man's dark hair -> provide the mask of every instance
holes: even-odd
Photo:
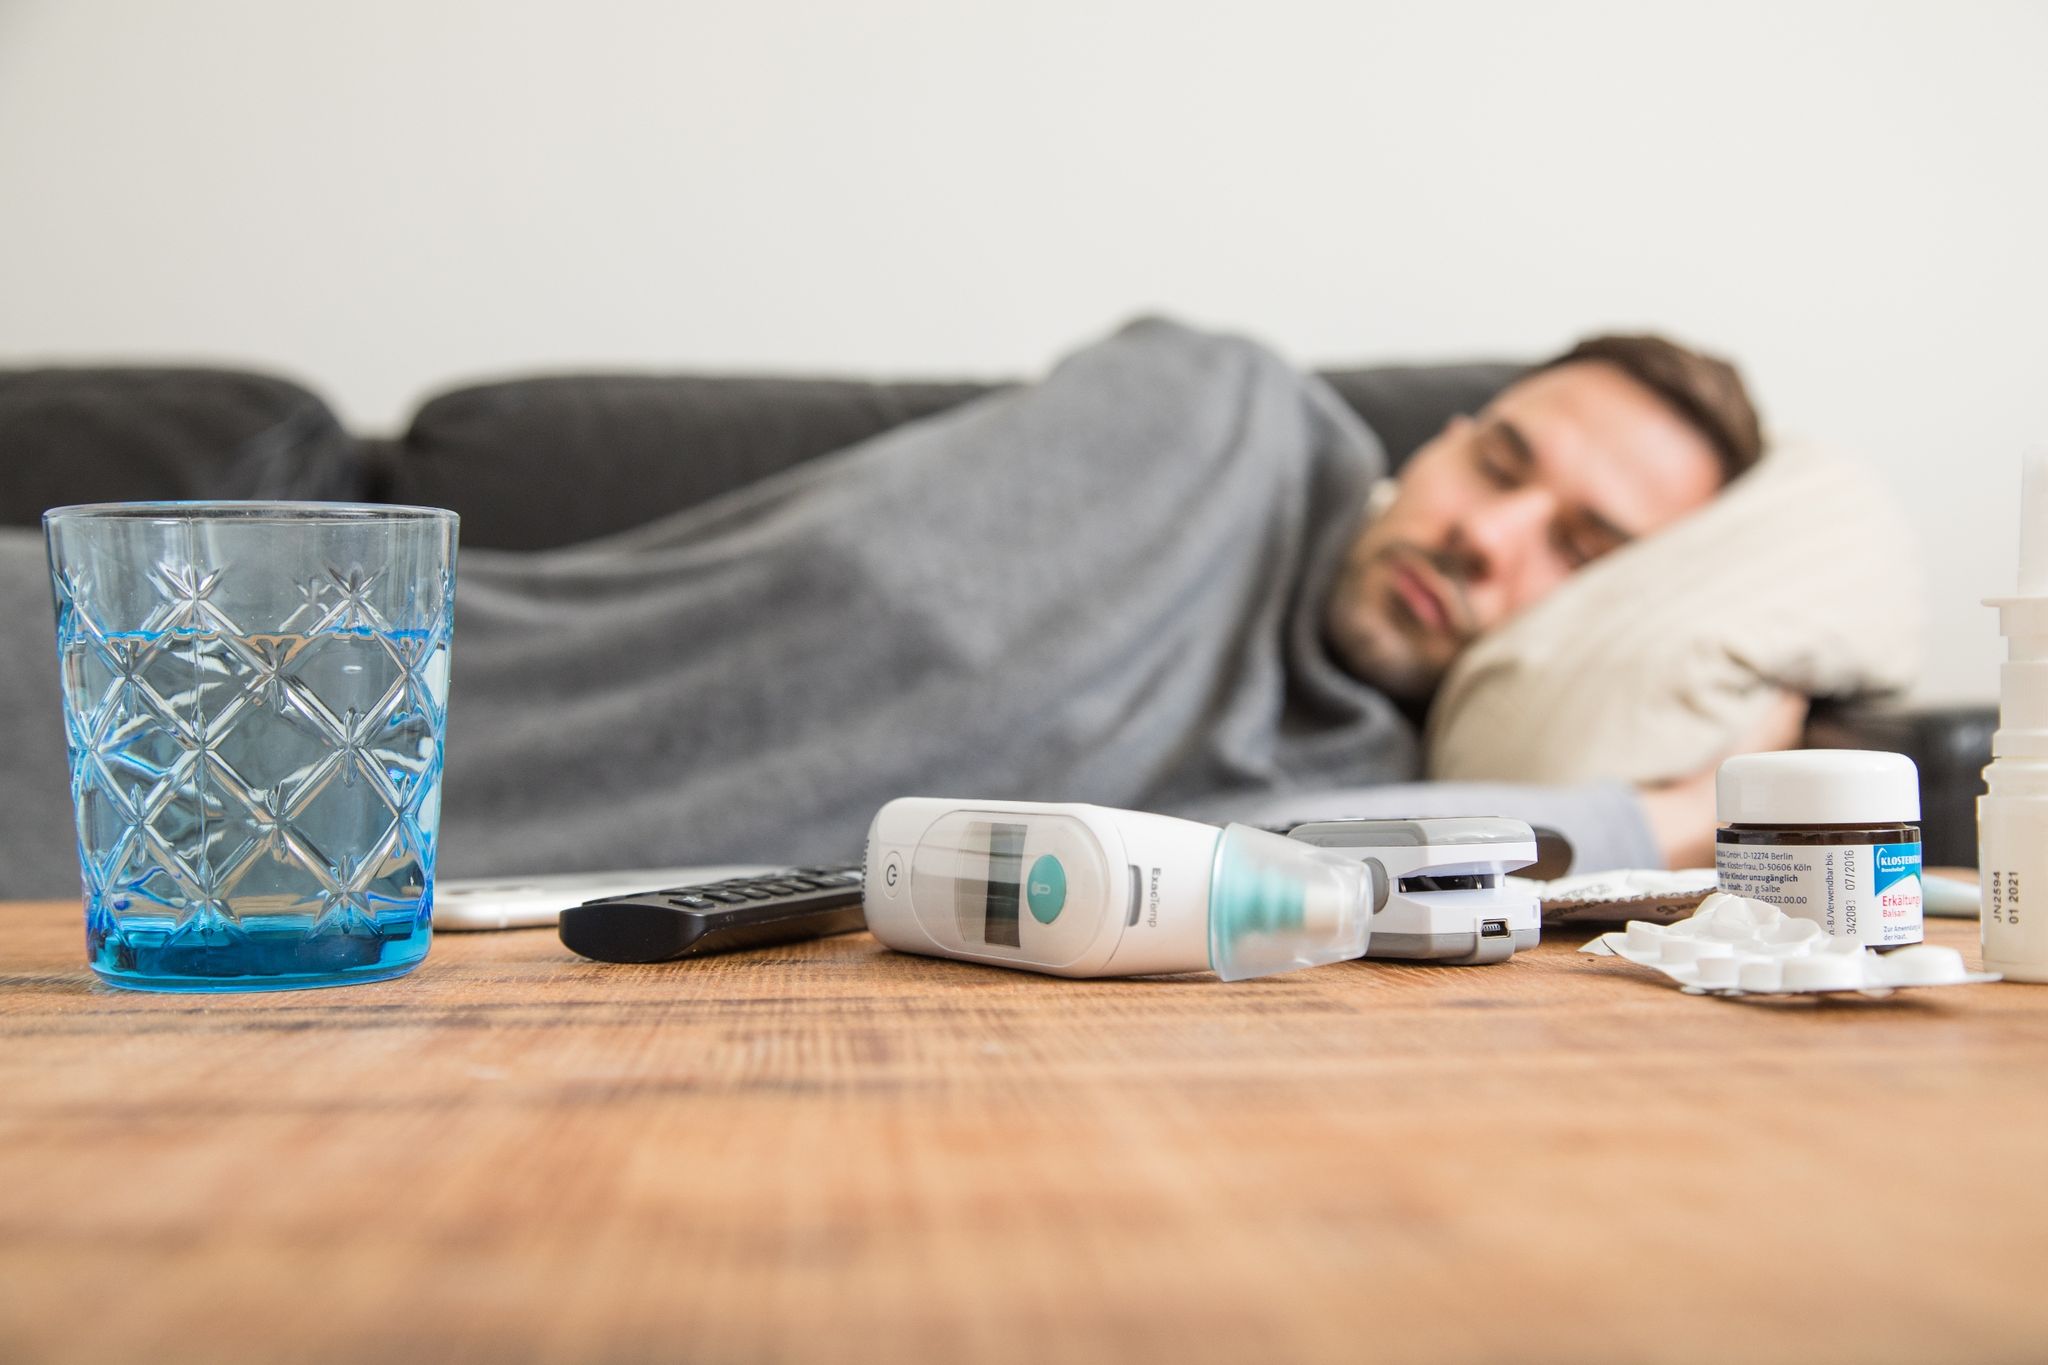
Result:
[[[1563,354],[1538,366],[1539,371],[1590,360],[1615,366],[1660,397],[1709,441],[1721,464],[1724,485],[1751,467],[1761,458],[1763,443],[1760,420],[1738,371],[1731,363],[1650,334],[1598,336],[1581,341]]]

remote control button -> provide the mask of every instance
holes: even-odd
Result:
[[[712,907],[715,903],[703,894],[687,893],[668,897],[670,904],[681,908],[698,909],[707,909]]]
[[[742,904],[746,898],[733,892],[707,888],[700,893],[710,900],[722,904]]]
[[[1056,857],[1049,853],[1039,857],[1033,864],[1027,879],[1027,902],[1034,918],[1042,924],[1051,924],[1059,915],[1063,907],[1067,890],[1064,868]]]
[[[774,895],[786,895],[801,889],[795,884],[785,880],[774,881],[755,884],[762,890]]]
[[[805,891],[822,889],[833,884],[829,882],[805,876],[799,876],[786,879],[788,884],[795,889]]]

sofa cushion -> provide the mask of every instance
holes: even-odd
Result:
[[[364,496],[356,446],[321,399],[290,381],[264,375],[205,369],[41,368],[0,372],[0,524],[35,525],[48,507],[81,502],[174,499],[352,499]]]
[[[377,449],[375,487],[383,500],[448,507],[462,515],[465,546],[516,549],[549,548],[621,531],[992,390],[994,385],[967,383],[880,384],[849,380],[673,375],[595,375],[528,379],[468,387],[433,398],[420,410],[402,441]]]

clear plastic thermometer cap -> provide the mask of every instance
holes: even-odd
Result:
[[[1210,966],[1223,980],[1239,980],[1357,958],[1367,951],[1371,920],[1371,885],[1369,869],[1357,859],[1244,825],[1230,824],[1219,839],[1212,869],[1209,908]]]

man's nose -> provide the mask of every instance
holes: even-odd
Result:
[[[1473,561],[1474,578],[1498,577],[1511,573],[1539,542],[1555,510],[1550,494],[1541,488],[1519,488],[1499,493],[1472,506],[1456,524],[1459,540]]]

